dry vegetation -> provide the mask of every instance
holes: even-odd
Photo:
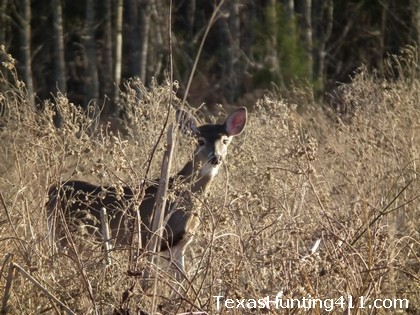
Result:
[[[2,255],[0,292],[4,293],[8,271],[6,253],[13,254],[13,261],[23,267],[49,291],[78,314],[102,313],[109,314],[118,309],[134,314],[142,310],[149,312],[156,304],[160,313],[172,314],[192,311],[213,314],[269,313],[268,309],[240,310],[216,309],[216,294],[235,299],[274,296],[282,290],[283,298],[299,298],[310,295],[319,299],[364,296],[366,300],[392,298],[408,298],[410,308],[401,310],[400,314],[418,314],[420,310],[420,182],[418,172],[420,136],[420,89],[419,66],[415,50],[407,50],[402,58],[388,58],[386,67],[390,70],[390,80],[381,79],[361,68],[352,83],[345,86],[345,96],[335,100],[343,111],[320,111],[308,92],[301,90],[295,94],[299,102],[286,101],[275,95],[268,95],[258,101],[249,116],[249,123],[244,134],[231,145],[226,167],[216,180],[210,196],[204,200],[200,216],[201,226],[187,255],[188,283],[183,283],[186,291],[181,295],[171,289],[173,282],[169,276],[160,280],[155,301],[151,289],[144,293],[135,276],[126,274],[130,264],[126,253],[113,253],[114,264],[105,268],[100,247],[92,257],[67,255],[49,243],[45,209],[48,187],[59,180],[71,178],[86,179],[96,183],[137,186],[144,178],[153,179],[158,173],[165,141],[161,141],[152,160],[151,171],[146,175],[147,165],[165,119],[169,95],[175,88],[167,84],[146,89],[135,79],[124,89],[123,102],[130,119],[128,134],[123,138],[115,134],[100,133],[91,122],[61,95],[53,103],[60,108],[64,118],[64,124],[60,130],[54,129],[52,105],[47,102],[42,112],[30,109],[23,88],[2,78],[0,148],[0,251]],[[52,314],[64,312],[20,273],[15,273],[8,302],[10,314]],[[189,156],[192,144],[183,138],[178,144],[174,167],[177,171]],[[354,310],[351,314],[389,314],[389,310]],[[320,248],[311,255],[310,248],[316,239],[321,239]],[[314,308],[309,314],[325,314],[325,310]],[[308,109],[303,115],[296,112],[297,106]],[[270,309],[272,314],[283,314],[287,311]],[[342,314],[344,310],[337,307],[333,313]],[[2,74],[10,74],[3,63]],[[304,312],[296,309],[289,312],[299,314]]]

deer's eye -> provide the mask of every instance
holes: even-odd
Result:
[[[200,146],[204,146],[205,145],[205,141],[202,139],[198,139],[198,145]]]
[[[227,145],[229,142],[229,140],[227,139],[223,139],[223,144]]]

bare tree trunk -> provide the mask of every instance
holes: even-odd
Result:
[[[105,105],[104,111],[104,115],[108,116],[112,114],[117,112],[117,107],[114,102],[113,73],[113,53],[112,18],[112,0],[105,0],[104,3],[105,8],[104,25],[104,44],[102,65],[103,81],[103,95],[108,95],[110,99],[106,99],[104,103]]]
[[[326,83],[326,77],[325,62],[327,54],[326,49],[326,44],[332,33],[333,21],[334,5],[333,0],[321,0],[320,8],[317,10],[319,13],[315,22],[314,29],[317,30],[315,34],[315,39],[318,44],[314,47],[314,51],[316,51],[314,62],[314,74],[315,88],[319,91],[323,91],[325,87]]]
[[[303,11],[302,24],[304,43],[306,52],[307,60],[307,75],[309,79],[313,80],[313,54],[312,31],[312,0],[303,0]]]
[[[414,23],[415,31],[416,35],[414,40],[416,41],[415,44],[417,45],[417,49],[420,49],[420,2],[417,0],[413,0],[412,2],[412,6],[414,10]]]
[[[62,5],[61,0],[52,0],[53,18],[53,29],[54,51],[54,82],[55,80],[57,90],[64,94],[67,93],[66,76],[65,64],[64,49],[63,28]]]
[[[122,58],[122,35],[123,13],[123,0],[117,0],[116,2],[117,8],[116,6],[115,35],[115,44],[114,49],[115,47],[114,58],[114,82],[115,86],[114,95],[114,101],[116,105],[119,100],[119,87],[121,80]]]
[[[270,55],[266,59],[270,70],[273,74],[273,77],[278,78],[280,82],[275,82],[280,85],[284,84],[280,67],[280,61],[278,53],[279,46],[278,37],[279,36],[278,31],[278,20],[279,18],[277,12],[277,0],[270,0],[268,4],[269,8],[269,15],[267,16],[268,22],[268,26],[270,30],[270,45],[271,43],[270,51]],[[288,24],[291,28],[288,32],[293,32],[290,34],[294,34],[293,17],[292,13]]]
[[[99,88],[97,68],[96,48],[95,29],[94,31],[95,19],[95,15],[94,0],[87,0],[86,5],[86,14],[85,37],[85,46],[87,62],[88,74],[90,81],[86,84],[85,93],[90,106],[88,106],[88,116],[93,119],[98,118],[99,112],[98,108],[97,103],[99,96]]]
[[[31,27],[30,23],[31,19],[31,7],[30,0],[20,0],[21,14],[20,12],[19,20],[21,28],[20,36],[22,59],[22,71],[23,81],[25,82],[28,95],[28,99],[31,106],[34,107],[35,105],[35,99],[33,83],[31,61]]]
[[[245,8],[245,14],[246,18],[245,19],[249,21],[241,26],[242,32],[248,35],[243,37],[242,36],[241,49],[247,58],[246,64],[246,68],[248,68],[250,64],[250,59],[248,59],[252,56],[253,50],[253,43],[255,43],[257,30],[256,32],[255,27],[257,23],[257,15],[256,10],[257,6],[255,2],[249,1]]]
[[[6,0],[2,0],[0,3],[0,44],[3,45],[6,43],[6,32],[8,23],[7,22],[7,17],[6,13],[7,11],[7,7],[8,1]]]
[[[188,51],[189,56],[192,52],[193,53],[195,45],[194,38],[195,34],[194,33],[194,28],[196,11],[197,9],[196,0],[189,0],[188,2],[186,12],[187,10],[187,26],[186,35],[185,37],[187,41],[186,43]]]
[[[289,20],[293,19],[294,17],[295,11],[294,0],[286,0],[284,6],[285,4],[287,16]]]
[[[142,82],[146,82],[147,76],[147,65],[149,45],[149,40],[150,20],[151,16],[150,5],[150,1],[146,0],[147,1],[143,1],[143,4],[140,10],[141,18],[141,45],[140,68],[140,78]]]
[[[53,12],[52,11],[53,18],[53,22],[54,58],[54,79],[56,86],[57,91],[63,94],[67,94],[67,79],[65,67],[64,47],[63,28],[62,5],[61,0],[53,0],[51,1]],[[55,110],[54,123],[56,127],[60,128],[62,124],[62,116],[59,108],[56,103]]]
[[[129,42],[128,40],[129,45],[128,49],[129,63],[130,64],[129,71],[127,75],[130,77],[139,76],[140,72],[140,44],[139,15],[138,0],[126,0],[128,13],[127,14],[129,29]]]
[[[240,56],[240,32],[239,9],[239,4],[238,0],[232,0],[227,3],[226,12],[230,12],[220,19],[219,27],[222,40],[227,44],[222,49],[223,59],[226,66],[223,68],[221,76],[223,78],[220,83],[223,88],[223,95],[229,104],[233,104],[234,101],[239,94],[239,86],[240,86],[238,77],[241,77],[240,72],[239,58]]]
[[[381,0],[383,1],[379,1],[379,2],[381,6],[381,15],[379,45],[378,59],[376,61],[376,66],[380,74],[384,75],[384,62],[383,57],[386,52],[385,49],[385,39],[386,31],[387,17],[389,6],[389,1],[387,0]]]
[[[147,72],[151,74],[157,75],[161,73],[163,65],[164,51],[166,46],[163,39],[167,32],[166,21],[167,23],[167,15],[165,11],[165,6],[163,3],[159,3],[159,0],[150,0],[151,17],[153,17],[153,22],[150,26],[150,30],[154,36],[149,37],[149,53],[148,51],[149,59],[148,57],[149,62],[147,64],[148,68]]]
[[[229,65],[230,71],[229,75],[230,81],[230,93],[226,93],[229,97],[228,102],[233,103],[240,94],[240,86],[239,77],[242,77],[242,72],[240,68],[240,5],[240,1],[236,0],[231,0],[230,2],[232,15],[231,13],[229,21],[231,47],[230,48],[230,52]]]

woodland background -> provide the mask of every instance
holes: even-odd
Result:
[[[301,314],[302,310],[216,310],[215,294],[238,299],[281,294],[284,299],[310,297],[321,299],[363,297],[369,304],[376,299],[392,301],[406,299],[410,305],[395,304],[388,308],[351,309],[352,315],[420,314],[420,183],[419,179],[420,141],[420,69],[419,57],[420,29],[420,2],[416,0],[370,0],[222,1],[174,1],[171,15],[168,1],[152,0],[59,1],[0,0],[0,254],[0,278],[1,312],[5,314],[63,314],[67,306],[67,314],[280,314]],[[174,121],[172,105],[178,106],[185,96],[189,104],[182,105],[196,115],[200,123],[222,121],[235,104],[250,108],[246,130],[231,144],[226,162],[214,182],[210,195],[198,200],[203,206],[198,214],[201,225],[186,255],[186,280],[179,284],[168,267],[159,269],[149,287],[142,287],[138,276],[149,264],[147,250],[133,262],[125,250],[114,249],[110,266],[97,239],[74,232],[74,238],[93,254],[88,256],[71,247],[66,252],[53,241],[45,207],[50,186],[67,179],[82,179],[94,183],[136,189],[158,177],[166,144],[165,129]],[[192,156],[193,140],[179,137],[173,160],[172,175]],[[85,109],[90,108],[104,120],[128,122],[124,135],[105,128],[94,128],[97,116]],[[336,308],[330,313],[317,306],[306,314],[345,314],[348,310]],[[203,37],[204,43],[189,91],[187,85]],[[193,110],[205,102],[210,110]],[[37,286],[28,280],[29,276],[38,281]],[[170,80],[171,64],[175,81]]]
[[[25,82],[31,103],[38,104],[60,92],[72,102],[85,108],[93,99],[105,116],[112,114],[121,115],[118,90],[126,79],[136,76],[148,87],[154,79],[162,83],[169,68],[169,23],[171,23],[174,79],[180,81],[179,96],[183,97],[199,46],[208,26],[211,26],[203,47],[187,98],[191,105],[197,106],[205,102],[210,108],[217,103],[250,106],[274,84],[287,95],[288,88],[295,83],[305,81],[311,83],[317,97],[333,90],[338,82],[349,82],[354,71],[363,64],[383,75],[383,61],[387,54],[397,54],[406,45],[420,45],[420,2],[416,0],[244,0],[215,1],[175,0],[169,18],[169,2],[161,0],[98,0],[76,1],[48,0],[0,0],[0,42],[16,60],[19,77]]]

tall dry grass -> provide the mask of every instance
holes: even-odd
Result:
[[[420,84],[418,57],[414,49],[407,49],[402,57],[390,57],[387,61],[388,79],[380,79],[362,67],[345,89],[346,95],[336,100],[344,111],[321,110],[307,90],[300,90],[299,104],[272,94],[260,99],[250,113],[245,133],[231,145],[226,166],[216,180],[209,196],[201,199],[200,227],[193,244],[187,252],[188,281],[183,282],[184,293],[176,292],[171,272],[160,280],[157,299],[153,300],[152,290],[143,291],[137,278],[126,272],[130,268],[127,253],[113,252],[113,265],[105,267],[99,244],[93,244],[95,255],[78,257],[56,249],[49,240],[45,209],[48,187],[61,179],[78,178],[101,184],[128,185],[135,186],[158,175],[165,140],[161,141],[154,155],[151,154],[162,129],[170,94],[177,86],[155,84],[147,89],[137,80],[129,81],[122,95],[122,104],[130,122],[125,137],[100,129],[63,96],[59,95],[51,102],[45,102],[43,110],[30,109],[23,86],[10,79],[9,70],[2,66],[3,80],[0,98],[3,114],[1,118],[0,177],[0,252],[13,254],[13,260],[25,269],[47,289],[78,314],[100,313],[109,314],[116,310],[129,310],[130,314],[151,309],[156,301],[159,312],[169,314],[193,311],[211,314],[285,314],[285,310],[253,310],[217,308],[215,296],[237,299],[282,295],[283,299],[309,297],[324,299],[363,296],[366,300],[404,298],[410,301],[410,308],[401,310],[402,314],[415,314],[420,311],[420,213],[418,168],[420,137]],[[22,275],[16,273],[8,303],[10,314],[52,314],[63,312]],[[176,171],[190,156],[193,144],[189,139],[180,139],[175,157]],[[53,104],[60,109],[64,124],[59,130],[53,126]],[[352,314],[388,314],[389,310],[353,309]],[[6,285],[7,265],[2,263],[0,287],[2,293]],[[320,238],[320,247],[313,254],[310,247]],[[314,307],[309,314],[325,314],[325,310]],[[304,114],[297,113],[297,106],[307,108]],[[337,305],[334,312],[342,314],[344,310]],[[301,314],[303,310],[295,309],[288,313]],[[142,258],[139,267],[148,263]],[[207,117],[214,122],[219,117]],[[150,172],[145,172],[151,160]]]

